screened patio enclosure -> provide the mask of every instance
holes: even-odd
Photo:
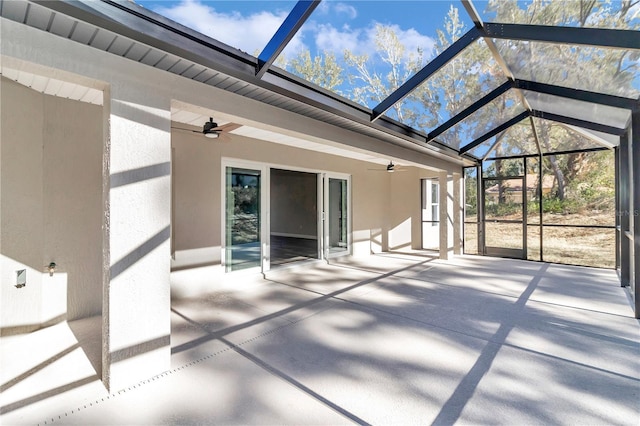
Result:
[[[375,61],[358,59],[354,54],[329,49],[314,57],[327,67],[342,54],[358,77],[346,78],[355,88],[320,79],[296,59],[288,61],[282,51],[298,29],[317,24],[312,13],[319,2],[299,2],[289,18],[296,17],[295,22],[283,23],[285,36],[277,34],[258,57],[259,73],[274,63],[301,78],[369,109],[371,122],[409,134],[416,143],[424,143],[463,157],[474,165],[465,168],[464,251],[470,253],[619,269],[622,286],[628,286],[634,296],[639,287],[635,272],[639,264],[633,250],[638,250],[639,219],[634,221],[640,200],[637,170],[640,170],[638,141],[640,80],[640,18],[629,2],[558,2],[475,2],[462,0],[460,15],[449,12],[438,35],[434,56],[419,66],[420,60],[408,55],[410,64],[393,63],[394,48],[379,48],[377,53],[390,65],[386,77],[376,79]],[[378,27],[379,40],[396,44],[391,28]],[[381,16],[390,5],[377,3]],[[554,16],[554,6],[564,11]],[[401,2],[407,9],[416,6]],[[640,312],[636,297],[636,313]]]
[[[426,1],[340,2],[341,10],[368,9],[368,19],[378,23],[369,36],[353,35],[352,43],[325,43],[306,50],[295,50],[314,28],[324,28],[324,35],[345,35],[324,21],[326,14],[337,3],[316,1],[278,2],[278,8],[289,7],[266,46],[241,47],[236,39],[213,38],[177,22],[179,15],[162,16],[167,9],[150,2],[56,1],[30,3],[30,13],[46,8],[99,24],[102,28],[170,54],[155,59],[147,53],[134,59],[160,69],[233,91],[234,84],[225,85],[210,68],[278,95],[258,100],[337,124],[387,136],[415,150],[460,160],[465,178],[464,248],[469,253],[501,255],[533,260],[588,264],[582,252],[570,257],[554,248],[559,241],[592,253],[587,258],[607,261],[591,265],[618,268],[622,286],[628,286],[635,299],[636,316],[640,316],[640,261],[636,253],[640,251],[640,171],[640,16],[637,5],[627,1],[546,1],[430,2]],[[82,42],[131,60],[136,53],[117,37],[107,40],[95,35]],[[25,20],[20,3],[4,2],[1,15],[55,33],[56,21]],[[399,35],[415,34],[393,21],[400,15],[411,20],[410,29],[429,36],[412,38],[412,45]],[[376,46],[367,54],[358,43]],[[261,96],[247,89],[244,97]],[[75,40],[79,35],[58,34]]]

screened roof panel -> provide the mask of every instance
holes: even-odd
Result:
[[[475,26],[458,0],[426,1],[352,1],[324,0],[316,7],[272,66],[283,68],[305,80],[371,109],[377,106],[411,77]],[[640,51],[522,40],[492,39],[512,75],[518,79],[632,98],[640,98]],[[415,129],[428,134],[507,81],[504,71],[494,58],[484,39],[479,38],[386,112],[387,116]],[[254,56],[260,53],[298,2],[292,1],[137,0],[139,4],[193,29]],[[630,114],[627,110],[536,92],[509,90],[438,136],[437,140],[457,150],[516,116],[528,106],[536,110],[620,128],[627,126]],[[494,0],[472,1],[485,22],[608,28],[640,30],[640,17],[637,6],[620,0],[586,2]],[[548,150],[570,150],[585,147],[616,145],[619,141],[616,137],[535,118],[542,128],[541,134],[553,135]],[[526,155],[537,151],[531,132],[525,130],[527,120],[467,151],[472,155]],[[586,5],[594,7],[581,15],[580,8]],[[527,105],[522,105],[518,94],[523,94]],[[562,142],[555,134],[563,134]]]
[[[495,137],[482,143],[476,147],[468,151],[467,153],[470,154],[479,159],[482,159],[489,151],[493,149],[495,142]]]
[[[573,130],[578,133],[583,135],[590,139],[598,141],[604,146],[618,146],[620,142],[620,136],[600,132],[593,130],[567,125],[564,126]]]
[[[134,0],[139,4],[165,17],[237,49],[257,57],[283,22],[297,2],[292,0],[262,2],[249,0],[222,1],[212,0],[182,1],[154,0]]]
[[[596,148],[602,148],[603,145],[564,125],[551,121],[535,117],[533,119],[538,133],[542,152],[548,153]]]
[[[522,104],[515,90],[510,90],[501,95],[463,120],[440,135],[436,139],[455,149],[459,149],[495,128],[513,118],[520,113],[525,111],[525,107]]]
[[[538,150],[530,119],[526,118],[493,138],[491,139],[498,143],[493,150],[488,154],[487,158],[506,157],[514,157],[532,154],[537,154]]]
[[[519,79],[602,93],[630,98],[637,98],[640,94],[640,52],[618,49],[612,49],[538,42],[511,40],[494,40],[497,47],[515,77]]]
[[[483,39],[479,39],[470,45],[456,57],[440,69],[414,91],[410,95],[387,112],[388,116],[398,119],[401,112],[408,109],[417,112],[424,111],[424,113],[401,119],[404,124],[411,125],[427,133],[435,128],[466,108],[503,83],[507,81],[507,77],[493,57],[491,52]]]
[[[608,125],[620,128],[625,128],[631,115],[630,110],[582,101],[546,94],[528,91],[524,90],[524,94],[532,109],[557,114],[601,124]]]
[[[324,0],[304,24],[274,64],[324,88],[348,98],[368,108],[373,108],[399,87],[408,79],[473,27],[473,23],[457,1],[328,1]],[[406,117],[394,110],[389,116],[406,122]],[[406,111],[407,116],[415,116],[412,111]]]
[[[592,2],[578,1],[567,1],[562,4],[558,1],[534,2],[520,2],[501,0],[473,1],[484,22],[489,22],[562,26],[619,29],[640,29],[640,14],[629,3],[618,0],[608,1],[597,0]]]

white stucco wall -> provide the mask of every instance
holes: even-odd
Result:
[[[0,230],[2,255],[1,266],[2,280],[0,290],[0,324],[3,334],[10,334],[32,330],[39,327],[42,322],[42,284],[44,231],[43,222],[43,206],[44,202],[43,187],[43,97],[36,92],[23,89],[21,85],[0,79],[1,91],[2,114],[0,124],[0,147],[2,151],[0,168],[1,176],[1,219]],[[16,270],[27,269],[27,278],[26,287],[16,288]]]
[[[102,252],[101,248],[102,226],[102,107],[46,95],[42,95],[44,99],[44,121],[43,182],[44,204],[43,217],[44,231],[43,266],[52,261],[57,264],[56,274],[66,274],[68,319],[72,320],[102,314]],[[47,273],[45,281],[49,278]]]
[[[1,119],[2,139],[2,246],[2,329],[9,333],[11,328],[34,329],[42,325],[65,318],[74,319],[100,314],[102,309],[101,240],[101,197],[102,117],[100,107],[41,94],[14,82],[2,78],[2,102],[4,106]],[[27,286],[17,290],[15,271],[27,267]],[[52,277],[43,271],[51,261],[57,264],[56,272]]]
[[[170,293],[169,289],[171,180],[170,175],[171,146],[170,137],[170,100],[154,91],[153,83],[120,81],[110,87],[110,127],[108,156],[110,180],[103,183],[109,188],[108,217],[108,255],[110,259],[109,279],[104,288],[103,344],[107,347],[103,355],[103,379],[114,390],[168,369],[170,362]]]

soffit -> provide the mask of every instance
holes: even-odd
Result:
[[[103,106],[103,91],[98,89],[75,83],[50,77],[40,75],[25,71],[3,66],[0,71],[1,75],[7,78],[41,93],[62,98]]]
[[[411,165],[421,167],[419,163],[413,163],[386,156],[376,156],[368,152],[342,148],[336,144],[332,145],[315,142],[305,139],[243,124],[240,128],[225,133],[237,135],[307,150],[345,157],[377,164],[386,165],[390,160],[399,165]],[[0,73],[5,77],[33,90],[44,94],[80,102],[103,106],[103,91],[92,87],[38,74],[23,70],[3,66]],[[219,126],[231,123],[235,119],[220,112],[211,111],[204,108],[178,102],[174,102],[171,111],[171,122],[188,126],[192,126],[191,131],[200,132],[204,123],[213,115]]]

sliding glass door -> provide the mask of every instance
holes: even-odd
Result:
[[[324,222],[325,236],[324,240],[325,252],[325,257],[331,257],[350,253],[350,223],[349,192],[349,181],[348,177],[344,177],[325,175],[324,182]]]
[[[226,272],[261,267],[261,207],[261,182],[262,174],[260,170],[231,167],[226,167],[225,180],[225,237],[224,260]]]
[[[292,259],[312,259],[321,257],[326,258],[351,254],[350,199],[350,176],[341,174],[284,171],[263,164],[233,159],[224,159],[222,170],[222,188],[224,200],[222,210],[222,242],[221,259],[225,272],[246,271],[267,271],[271,269],[272,254],[276,265]],[[278,242],[284,238],[304,240],[309,253],[291,245],[287,246],[288,256],[278,256]],[[302,187],[298,181],[303,177],[309,182]],[[289,176],[287,181],[277,174]],[[305,209],[310,210],[311,214],[303,214]],[[317,205],[322,205],[321,212]]]

